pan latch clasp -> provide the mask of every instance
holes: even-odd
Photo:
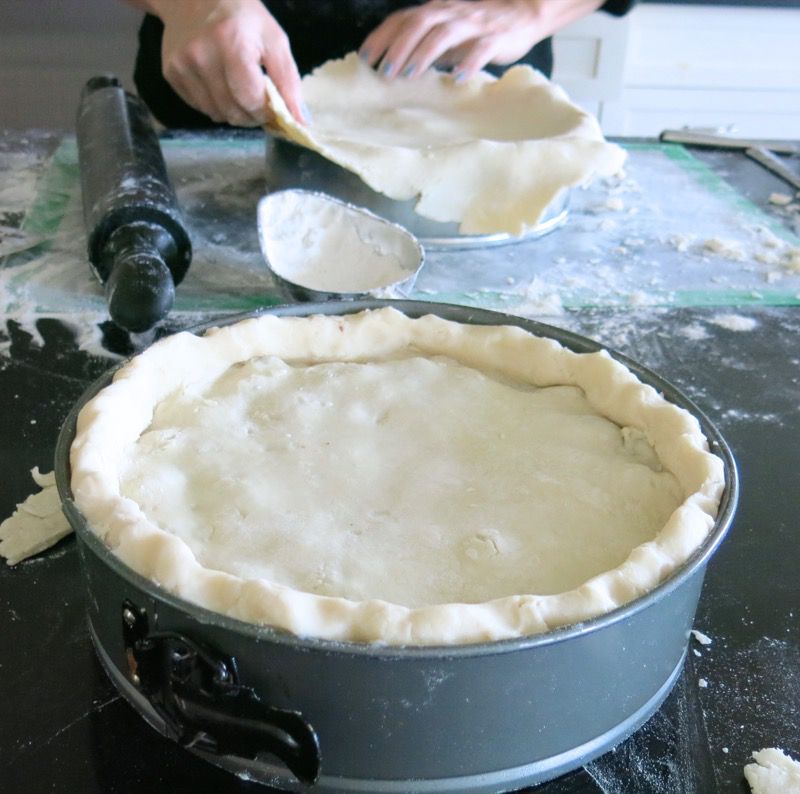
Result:
[[[280,759],[298,780],[309,785],[318,781],[321,763],[318,737],[312,726],[296,711],[278,708],[264,704],[254,690],[240,683],[236,660],[176,632],[150,632],[147,612],[127,599],[122,606],[122,629],[131,682],[145,696],[164,722],[168,736],[183,746],[214,754],[254,759],[261,753],[268,753]]]

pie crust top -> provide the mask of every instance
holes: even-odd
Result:
[[[688,559],[712,528],[724,482],[722,461],[710,453],[696,418],[669,402],[606,353],[580,354],[515,327],[465,325],[430,316],[414,319],[388,308],[351,315],[286,318],[266,315],[197,335],[182,333],[160,341],[122,367],[109,385],[82,409],[71,454],[73,493],[92,530],[129,566],[175,594],[217,612],[306,636],[362,642],[428,645],[474,643],[533,634],[600,615],[649,591]]]
[[[550,204],[566,190],[620,171],[626,156],[623,148],[605,141],[596,118],[571,102],[564,91],[528,65],[510,67],[499,79],[483,71],[461,85],[449,75],[431,69],[414,80],[386,79],[351,52],[344,58],[327,62],[302,79],[302,90],[312,121],[302,126],[295,121],[273,83],[265,76],[266,88],[279,134],[358,175],[370,188],[398,201],[416,199],[415,212],[438,222],[458,222],[461,234],[520,234],[537,225]]]

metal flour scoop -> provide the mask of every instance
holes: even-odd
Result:
[[[403,227],[382,218],[363,208],[352,205],[322,193],[298,189],[290,189],[271,193],[260,200],[257,212],[258,232],[262,254],[271,271],[296,299],[314,301],[364,297],[403,297],[411,290],[424,261],[424,250],[416,237]]]

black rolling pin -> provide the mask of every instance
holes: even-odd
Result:
[[[99,76],[89,80],[82,91],[77,120],[77,137],[84,220],[88,239],[88,256],[94,272],[104,285],[111,319],[124,329],[135,332],[148,331],[169,312],[174,300],[176,286],[183,279],[191,260],[191,245],[167,174],[162,152],[147,109],[138,98],[126,92],[114,76]]]

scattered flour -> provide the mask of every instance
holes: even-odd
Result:
[[[645,246],[647,241],[645,239],[638,237],[628,237],[623,240],[623,245],[627,247],[632,249],[641,248]]]
[[[617,197],[610,197],[601,208],[612,211],[622,211],[625,207],[623,200]]]
[[[752,749],[778,744],[797,759],[796,751],[800,749],[800,736],[797,719],[798,695],[800,691],[800,647],[797,643],[797,621],[788,618],[789,606],[783,612],[787,634],[785,639],[752,636],[745,646],[740,643],[752,629],[743,629],[741,634],[715,636],[713,662],[709,654],[693,669],[713,682],[713,688],[701,690],[703,727],[709,748],[728,746],[731,754],[720,754],[708,760],[713,764],[717,785],[709,788],[693,787],[667,787],[653,791],[705,794],[709,791],[730,792],[748,790],[742,778],[742,767]],[[727,598],[736,592],[735,586],[717,598]],[[788,794],[793,790],[777,788],[776,793]]]
[[[689,253],[697,255],[706,261],[711,257],[737,262],[745,263],[744,271],[758,272],[753,263],[767,266],[771,270],[761,273],[760,277],[769,284],[774,284],[782,280],[785,276],[800,272],[800,248],[780,237],[764,225],[746,227],[750,239],[743,240],[723,237],[714,237],[698,240],[696,235],[687,233],[675,233],[666,237],[666,243],[679,253]],[[718,274],[710,277],[711,283],[723,283],[723,277]],[[632,247],[633,240],[625,240],[626,247]],[[726,278],[731,274],[727,271]]]
[[[780,255],[774,251],[770,250],[766,251],[755,251],[752,258],[763,264],[774,266],[780,264],[782,259]]]
[[[557,290],[554,290],[552,285],[538,279],[534,278],[521,294],[522,301],[512,307],[514,312],[520,316],[530,318],[536,318],[544,316],[557,316],[565,313],[561,298]]]
[[[793,273],[800,273],[800,247],[792,247],[785,252],[782,264],[785,269]]]
[[[722,328],[732,331],[741,332],[754,330],[758,326],[758,322],[753,318],[743,316],[735,314],[717,314],[710,318],[709,322]]]
[[[709,336],[708,331],[703,326],[696,323],[694,323],[678,329],[678,333],[688,339],[695,341],[700,341],[708,338]]]
[[[631,177],[623,169],[616,174],[603,179],[603,184],[611,196],[628,193],[638,194],[643,191],[637,180]]]
[[[12,215],[19,212],[21,208],[29,205],[36,195],[37,184],[43,160],[43,155],[33,152],[16,152],[4,151],[2,157],[3,172],[0,181],[0,216]]]
[[[704,241],[702,246],[704,251],[719,257],[736,261],[742,261],[747,258],[746,252],[741,242],[732,239],[714,238],[709,238]]]
[[[684,233],[676,233],[669,236],[667,239],[668,244],[672,246],[677,251],[682,253],[688,251],[689,249],[694,243],[697,235]]]
[[[628,294],[628,303],[633,306],[650,306],[659,304],[661,302],[659,296],[642,290],[636,290]]]
[[[720,420],[727,423],[734,422],[762,422],[774,425],[781,425],[781,420],[778,414],[770,412],[748,412],[735,409],[727,409],[720,414]]]
[[[756,234],[762,246],[771,249],[782,248],[785,244],[783,240],[776,235],[769,229],[763,226],[758,226],[753,229],[754,234]]]

